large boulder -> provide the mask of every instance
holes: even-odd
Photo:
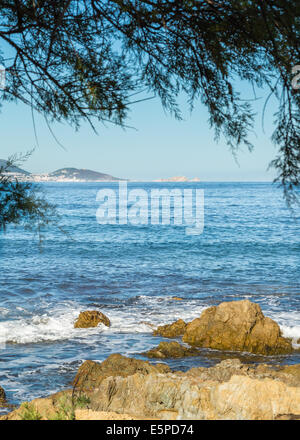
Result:
[[[108,327],[110,327],[110,321],[108,317],[101,312],[97,311],[83,311],[85,312],[81,312],[74,325],[74,328],[85,328],[96,327],[101,323]]]
[[[146,356],[150,358],[180,358],[190,356],[195,356],[199,355],[199,350],[192,348],[188,348],[182,345],[177,342],[173,341],[172,342],[162,341],[158,346],[152,349],[145,353]]]
[[[118,376],[125,377],[135,374],[136,372],[145,375],[155,372],[162,373],[170,372],[170,368],[166,365],[160,363],[153,365],[148,362],[132,358],[128,358],[119,354],[111,354],[106,360],[101,363],[94,362],[89,360],[84,362],[80,367],[74,380],[73,384],[75,388],[83,390],[89,390],[100,385],[105,378]]]
[[[154,336],[162,336],[168,338],[173,338],[181,336],[184,334],[187,325],[181,318],[173,323],[162,326],[159,326],[153,333]]]
[[[2,406],[6,405],[6,395],[4,390],[0,385],[0,406]]]
[[[200,317],[195,319],[187,325],[182,340],[187,343],[194,346],[223,350],[231,350],[244,351],[258,354],[267,355],[287,354],[293,350],[291,341],[283,337],[278,324],[271,319],[263,315],[260,306],[247,300],[242,301],[224,302],[217,306],[210,307],[203,312]]]

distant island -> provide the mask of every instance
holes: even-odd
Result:
[[[158,179],[154,181],[157,182],[200,182],[200,179],[197,177],[196,177],[192,179],[188,179],[187,177],[183,176],[177,176],[173,177],[164,179]]]
[[[101,182],[122,181],[127,179],[118,178],[111,175],[102,173],[95,171],[86,169],[68,168],[64,168],[54,171],[50,173],[36,174],[31,173],[15,166],[9,168],[7,174],[9,174],[21,181],[46,182],[46,181],[63,182]],[[6,166],[6,161],[0,159],[0,167]]]
[[[51,179],[55,179],[57,181],[95,181],[93,182],[100,181],[118,181],[126,179],[121,179],[110,175],[86,169],[68,168],[62,168],[51,173],[47,176]]]

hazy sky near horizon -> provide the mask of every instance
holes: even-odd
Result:
[[[156,99],[136,104],[132,107],[128,124],[134,126],[137,130],[129,129],[124,130],[111,124],[104,126],[96,121],[97,136],[86,123],[77,131],[65,124],[54,124],[52,128],[59,141],[65,146],[66,151],[59,147],[53,138],[43,118],[35,113],[38,142],[38,146],[36,142],[30,108],[22,104],[3,103],[0,115],[1,138],[0,145],[0,159],[6,159],[11,153],[28,151],[35,147],[35,151],[23,168],[35,173],[47,172],[66,167],[84,168],[111,174],[117,177],[141,180],[148,180],[183,175],[190,178],[197,177],[205,181],[258,181],[273,180],[274,171],[267,171],[268,164],[276,154],[276,150],[270,139],[273,130],[272,121],[275,102],[269,101],[265,117],[265,134],[262,129],[262,109],[267,94],[259,90],[257,94],[261,99],[254,103],[257,114],[255,132],[251,137],[256,149],[251,153],[244,149],[240,150],[237,156],[238,164],[222,137],[218,143],[214,140],[214,130],[209,127],[207,110],[200,102],[196,103],[194,112],[190,115],[188,110],[184,112],[184,121],[177,121],[163,111],[160,100]],[[248,98],[252,100],[253,96],[249,93]]]

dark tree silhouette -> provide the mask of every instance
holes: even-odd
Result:
[[[15,166],[27,159],[28,154],[24,155],[17,155],[13,156],[6,161],[4,165],[0,166],[0,230],[5,230],[8,224],[17,224],[34,231],[38,234],[41,242],[43,236],[42,234],[43,228],[51,222],[57,222],[57,216],[55,207],[47,202],[38,185],[27,182],[20,182],[13,176]]]
[[[300,62],[300,2],[296,0],[215,0],[148,1],[126,0],[63,0],[56,2],[48,0],[3,0],[0,5],[0,40],[8,49],[10,58],[0,60],[6,66],[7,87],[1,94],[1,100],[23,101],[42,113],[50,121],[66,121],[77,127],[85,119],[93,125],[95,119],[124,125],[131,104],[142,97],[141,92],[153,93],[160,98],[165,109],[180,119],[180,110],[177,103],[178,93],[185,92],[191,108],[199,99],[209,110],[209,123],[215,130],[217,138],[223,133],[228,144],[234,151],[242,145],[252,148],[248,135],[253,127],[254,113],[250,101],[242,100],[237,87],[241,79],[256,88],[268,89],[278,100],[278,105],[274,112],[275,128],[272,138],[279,152],[271,164],[277,171],[277,179],[283,185],[288,201],[292,201],[294,188],[300,184],[300,93],[292,88],[292,67]]]

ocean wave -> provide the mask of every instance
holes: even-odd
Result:
[[[291,338],[294,346],[298,348],[297,340],[300,340],[300,313],[297,311],[283,311],[279,312],[273,312],[268,315],[278,323],[282,332],[283,336],[287,338]]]
[[[92,342],[101,335],[129,333],[135,334],[140,333],[152,333],[153,328],[182,319],[187,322],[199,317],[208,306],[195,299],[177,301],[170,297],[153,297],[142,295],[130,299],[130,305],[123,302],[122,307],[108,306],[104,309],[100,307],[93,307],[94,310],[103,311],[109,318],[112,324],[109,328],[101,324],[95,328],[83,329],[74,329],[74,323],[80,312],[88,308],[76,303],[58,305],[45,313],[35,314],[31,317],[25,316],[19,319],[0,321],[0,344],[10,343],[23,344],[79,339],[87,343]],[[292,338],[294,345],[300,337],[300,318],[298,312],[264,313],[269,316],[279,324],[284,336]]]
[[[300,343],[299,345],[297,342],[300,338],[300,325],[292,326],[281,325],[280,327],[282,331],[283,336],[287,338],[291,338],[294,346],[295,348],[300,347]]]
[[[47,314],[39,315],[35,315],[29,318],[0,322],[0,344],[7,343],[25,344],[32,343],[57,341],[76,337],[76,329],[74,329],[74,322],[79,313],[77,310],[69,310],[71,311],[60,312],[56,315],[51,316]],[[87,336],[95,332],[101,332],[103,326],[101,325],[94,329],[85,329],[83,333]]]
[[[0,344],[7,343],[26,344],[30,343],[47,342],[79,338],[87,340],[93,335],[103,334],[130,333],[151,333],[154,327],[175,321],[180,318],[187,321],[199,316],[206,307],[200,306],[198,301],[182,301],[183,304],[178,305],[179,301],[175,301],[170,297],[154,297],[140,296],[136,298],[135,305],[131,306],[125,305],[120,309],[105,307],[105,312],[111,321],[111,327],[108,328],[101,324],[97,328],[81,329],[74,329],[74,323],[80,312],[87,308],[77,304],[65,307],[59,306],[46,313],[33,315],[30,318],[26,317],[14,320],[9,320],[0,322]],[[93,309],[101,311],[101,308],[94,307]]]

